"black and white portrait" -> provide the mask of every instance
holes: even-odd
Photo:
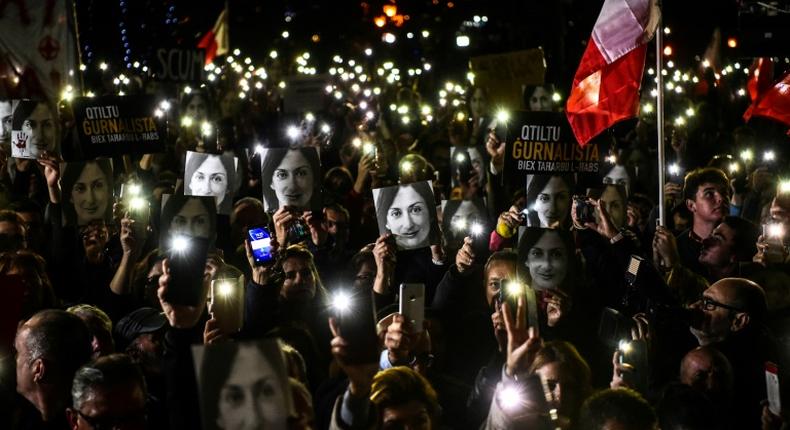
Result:
[[[571,235],[567,230],[527,227],[519,239],[518,250],[518,271],[521,277],[535,290],[557,290],[565,292],[569,292],[572,286],[572,275],[575,269],[575,246]]]
[[[83,226],[95,221],[102,220],[108,224],[112,218],[113,194],[113,170],[111,160],[105,158],[82,162],[70,162],[62,164],[60,182],[63,198],[63,225]]]
[[[12,156],[16,158],[25,158],[34,159],[38,158],[46,152],[53,153],[57,152],[58,135],[57,118],[53,108],[46,101],[21,100],[14,109],[13,113],[11,137],[12,143]]]
[[[238,162],[237,158],[229,155],[220,155],[187,151],[184,175],[184,194],[194,196],[210,196],[215,198],[217,213],[224,214],[229,214],[232,208],[233,198],[238,186],[237,166]]]
[[[380,235],[390,233],[394,236],[398,249],[407,250],[427,247],[439,241],[436,207],[432,187],[430,181],[424,181],[402,185],[375,189],[373,193]]]
[[[163,195],[160,219],[160,246],[164,249],[173,235],[184,235],[192,237],[207,238],[211,243],[216,237],[216,206],[212,197],[204,196],[187,196],[177,193],[172,195]]]
[[[281,207],[286,206],[298,209],[318,211],[321,207],[320,185],[321,181],[320,163],[317,148],[309,147],[288,149],[272,148],[263,149],[261,156],[261,179],[263,191],[263,198],[265,209],[271,213]]]
[[[569,176],[561,175],[527,175],[526,200],[527,225],[532,227],[555,228],[567,226],[569,219],[573,189],[573,182]]]
[[[451,146],[452,186],[457,188],[463,184],[467,186],[475,185],[480,190],[484,190],[486,183],[486,166],[482,148],[477,147],[461,147]]]
[[[205,346],[199,345],[193,347],[193,354],[200,396],[203,426],[205,430],[264,429],[286,429],[289,415],[293,409],[287,370],[279,342],[274,339],[254,342],[221,342]]]
[[[487,213],[484,199],[480,198],[471,200],[442,200],[442,232],[446,243],[452,247],[459,246],[462,244],[464,237],[481,235],[485,232],[488,232],[488,224]]]

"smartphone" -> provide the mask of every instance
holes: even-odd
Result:
[[[339,334],[348,342],[346,362],[350,364],[378,363],[379,357],[379,342],[376,327],[376,315],[372,291],[360,291],[349,296],[349,303],[344,309],[333,305],[333,313],[338,325]]]
[[[424,315],[425,311],[425,284],[400,284],[399,307],[399,313],[412,323],[416,332],[422,332],[423,328]]]
[[[780,390],[778,371],[778,367],[775,363],[769,362],[765,362],[765,372],[767,393],[767,397],[769,404],[769,410],[775,415],[780,416],[781,411]]]
[[[168,258],[170,268],[168,289],[165,300],[173,304],[195,306],[201,303],[203,291],[203,280],[209,245],[209,239],[187,236],[177,236],[171,238],[166,254]]]
[[[251,227],[247,232],[249,244],[250,243],[253,258],[255,266],[260,266],[268,264],[275,260],[274,250],[271,244],[271,234],[268,228],[261,226]]]
[[[645,393],[648,387],[649,369],[647,350],[647,343],[643,340],[620,340],[618,348],[621,352],[619,360],[620,364],[630,364],[632,367],[632,371],[623,373],[623,380],[628,386],[641,393]]]
[[[228,278],[212,280],[211,284],[209,305],[211,314],[216,320],[221,331],[225,334],[233,334],[239,332],[243,326],[245,297],[244,280],[244,276],[236,278]]]
[[[519,282],[517,287],[510,284],[515,281],[503,280],[499,280],[499,291],[497,300],[499,304],[508,303],[511,312],[515,317],[518,307],[518,298],[523,296],[527,308],[526,316],[527,320],[525,322],[528,327],[533,327],[539,331],[538,307],[537,298],[535,290],[528,286]]]
[[[644,259],[636,255],[632,255],[625,275],[625,279],[627,283],[632,287],[636,282],[640,267]]]

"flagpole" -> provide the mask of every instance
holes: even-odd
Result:
[[[662,18],[659,17],[658,25],[655,36],[656,41],[657,99],[656,103],[657,119],[658,161],[658,165],[659,199],[658,203],[659,207],[659,225],[666,226],[665,211],[664,189],[665,183],[665,158],[664,125],[664,95],[663,72],[663,63],[662,59],[663,53],[663,37]],[[661,3],[659,1],[659,8]]]

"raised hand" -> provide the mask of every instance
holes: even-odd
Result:
[[[329,318],[329,324],[333,337],[330,344],[332,354],[336,360],[340,367],[349,378],[349,390],[351,394],[357,397],[367,396],[370,391],[372,380],[378,370],[378,363],[354,364],[349,364],[347,360],[349,355],[349,345],[347,340],[340,336],[338,327],[334,318]]]
[[[507,302],[502,304],[502,311],[507,332],[508,338],[508,342],[506,366],[506,373],[512,377],[516,375],[526,373],[532,364],[538,351],[542,346],[542,342],[535,327],[527,327],[526,318],[526,305],[524,297],[519,297],[515,320]]]
[[[475,254],[472,248],[472,238],[468,236],[464,238],[464,242],[462,246],[456,254],[456,267],[459,273],[464,273],[470,268],[473,263],[475,258]]]
[[[159,279],[159,286],[157,293],[161,306],[171,327],[182,329],[195,327],[206,305],[206,300],[211,278],[210,273],[205,273],[203,278],[202,287],[201,302],[196,306],[177,305],[171,303],[166,300],[170,275],[169,264],[169,259],[165,258],[162,262],[163,273]]]

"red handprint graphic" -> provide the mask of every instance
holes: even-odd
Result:
[[[27,134],[23,132],[19,132],[15,141],[14,140],[14,145],[21,151],[25,151],[28,138]]]

